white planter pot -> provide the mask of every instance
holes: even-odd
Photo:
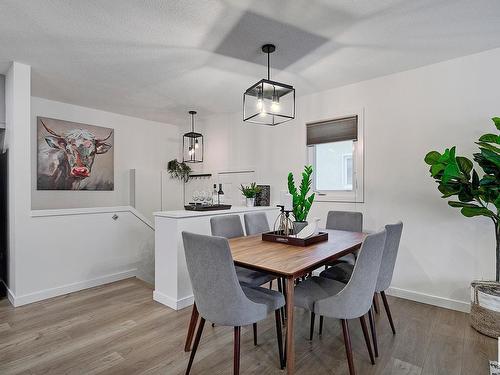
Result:
[[[255,203],[255,198],[246,198],[246,206],[249,207],[254,207]]]

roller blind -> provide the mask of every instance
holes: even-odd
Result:
[[[307,146],[310,146],[318,144],[327,143],[350,140],[357,140],[358,134],[357,127],[358,117],[356,116],[351,116],[342,118],[310,123],[306,123],[307,131]]]

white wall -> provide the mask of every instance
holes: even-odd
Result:
[[[286,176],[289,171],[299,173],[307,158],[305,143],[305,123],[335,117],[360,109],[364,109],[365,141],[365,203],[356,204],[316,202],[310,215],[325,219],[328,211],[333,209],[358,210],[364,213],[365,230],[375,230],[387,223],[402,219],[405,226],[391,292],[410,298],[464,310],[468,308],[470,281],[478,278],[493,279],[494,275],[495,243],[492,223],[484,218],[468,219],[445,204],[422,159],[429,150],[442,150],[447,146],[456,145],[460,154],[470,156],[475,149],[474,141],[482,134],[493,130],[491,117],[500,115],[498,88],[500,84],[500,48],[485,52],[363,82],[297,99],[297,118],[293,121],[273,128],[241,122],[241,113],[215,116],[205,121],[207,160],[205,170],[255,166],[259,182],[272,184],[272,199],[277,200],[279,191],[286,188]]]
[[[152,221],[152,212],[160,209],[160,188],[161,170],[166,168],[166,163],[180,153],[180,135],[178,126],[135,118],[79,106],[32,97],[31,102],[31,147],[32,209],[46,209],[84,207],[116,206],[129,205],[129,172],[132,167],[137,170],[137,178],[136,201],[138,209]],[[114,191],[36,191],[36,182],[37,149],[36,140],[36,122],[37,116],[47,117],[112,128],[114,129],[114,153],[115,187]]]
[[[5,75],[0,74],[0,128],[4,128],[5,126]]]

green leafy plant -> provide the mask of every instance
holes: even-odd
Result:
[[[190,174],[192,171],[191,167],[189,166],[184,162],[180,162],[176,159],[172,159],[174,160],[169,161],[167,165],[167,170],[171,178],[178,179],[184,182],[188,182],[190,177]]]
[[[500,218],[499,214],[500,204],[500,133],[500,117],[493,117],[493,121],[497,130],[497,134],[490,133],[482,135],[476,143],[479,147],[480,153],[473,153],[473,159],[482,170],[475,168],[473,162],[468,158],[456,155],[456,146],[445,150],[443,154],[436,151],[429,152],[425,157],[425,161],[430,167],[431,177],[435,179],[438,184],[438,188],[444,198],[456,196],[458,200],[447,201],[451,207],[460,208],[462,214],[467,217],[484,216],[490,218],[494,224],[496,236],[496,279],[498,283],[500,276]]]
[[[257,193],[261,192],[261,188],[257,186],[255,182],[254,182],[247,186],[241,185],[240,190],[245,197],[248,198],[255,198]]]
[[[309,193],[312,183],[311,177],[313,172],[312,166],[305,166],[302,175],[302,180],[299,189],[296,188],[294,178],[291,172],[288,175],[288,189],[293,198],[293,215],[296,221],[301,222],[306,221],[308,214],[313,202],[315,197],[314,193],[307,197],[308,192]]]

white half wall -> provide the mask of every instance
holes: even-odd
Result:
[[[255,166],[258,182],[272,184],[272,201],[277,201],[280,190],[286,189],[286,177],[289,171],[298,174],[307,162],[305,134],[305,123],[339,116],[360,109],[364,110],[365,144],[365,203],[316,202],[310,214],[325,221],[328,210],[356,210],[364,213],[365,230],[377,230],[387,223],[403,220],[405,226],[391,291],[401,296],[443,306],[466,311],[469,305],[469,284],[473,279],[494,279],[495,242],[493,224],[485,218],[465,218],[442,199],[423,159],[428,151],[456,145],[459,154],[471,157],[476,148],[474,142],[480,135],[494,129],[490,118],[500,115],[498,88],[500,84],[500,48],[303,97],[297,99],[297,119],[275,127],[260,126],[242,122],[241,113],[213,116],[205,121],[207,170],[234,169],[250,165]]]
[[[31,151],[32,209],[50,209],[113,206],[130,205],[130,190],[129,179],[130,169],[135,169],[137,179],[136,200],[137,208],[153,222],[152,212],[160,210],[161,200],[160,194],[161,176],[161,169],[165,169],[168,161],[178,156],[181,148],[180,144],[181,136],[177,126],[132,117],[74,105],[58,102],[36,97],[31,97]],[[115,187],[114,191],[36,191],[37,150],[36,137],[36,122],[37,116],[47,117],[107,127],[114,129],[114,153]]]

